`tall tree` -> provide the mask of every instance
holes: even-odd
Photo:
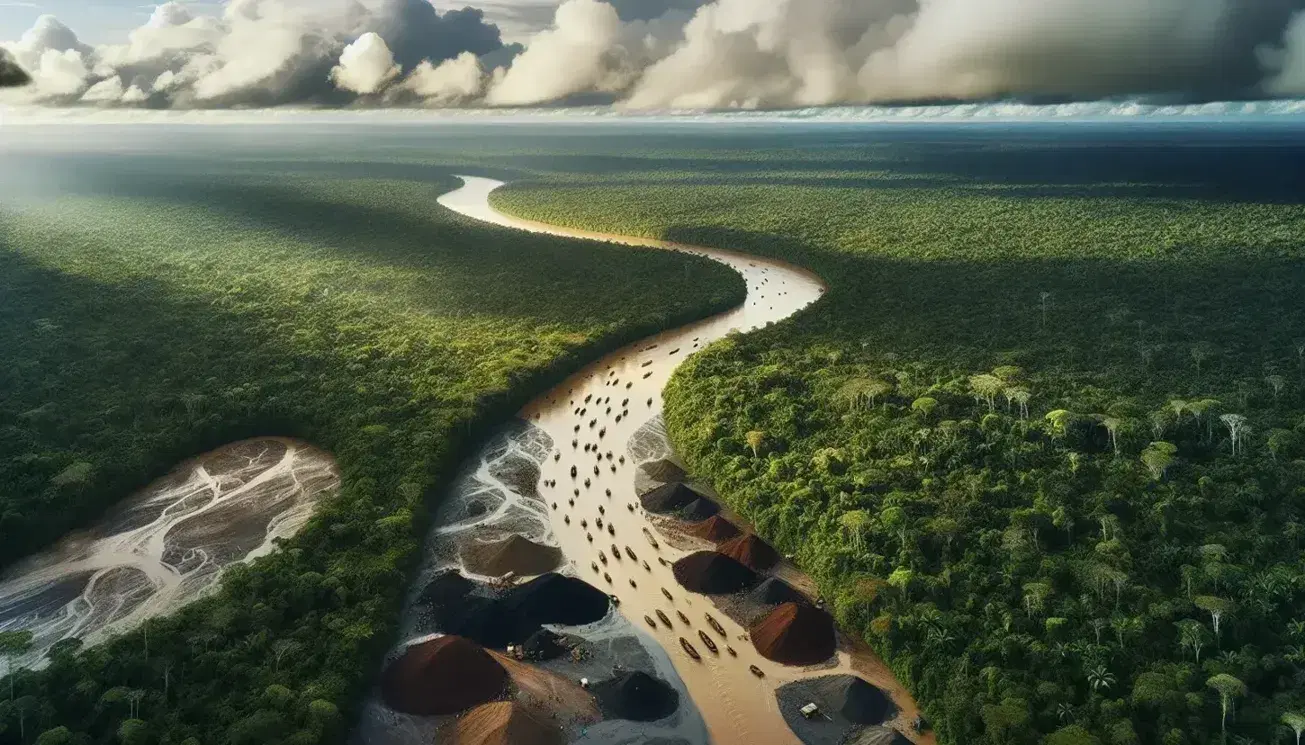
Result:
[[[0,632],[0,654],[5,658],[5,674],[9,678],[10,700],[14,701],[14,684],[16,675],[13,665],[14,659],[28,652],[32,646],[33,638],[32,632],[28,630],[13,630]]]
[[[1217,674],[1207,680],[1207,686],[1219,693],[1221,708],[1221,731],[1226,741],[1226,724],[1228,713],[1233,704],[1235,699],[1246,695],[1247,689],[1244,683],[1237,678],[1227,674]]]

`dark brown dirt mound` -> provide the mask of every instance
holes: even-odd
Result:
[[[749,599],[764,605],[777,605],[790,602],[801,603],[810,602],[803,594],[791,586],[779,579],[771,577],[765,580],[749,593]]]
[[[750,634],[754,646],[763,657],[786,665],[803,666],[818,664],[830,658],[836,651],[836,641],[833,620],[826,612],[805,604],[784,603],[751,627]]]
[[[659,514],[669,514],[674,513],[684,508],[700,498],[700,495],[681,482],[675,482],[666,484],[643,494],[640,498],[641,503],[647,511]]]
[[[699,497],[679,511],[679,516],[683,519],[689,522],[701,522],[719,513],[719,506],[714,502],[706,498]]]
[[[689,555],[674,563],[672,567],[674,575],[679,583],[686,589],[703,594],[728,594],[744,589],[754,582],[756,578],[754,572],[734,559],[714,551],[701,551]]]
[[[508,673],[482,647],[467,639],[455,636],[444,636],[408,647],[382,674],[382,693],[386,704],[396,711],[417,715],[443,715],[454,714],[501,697],[508,685]]]
[[[522,576],[534,576],[557,569],[563,559],[560,548],[538,544],[516,534],[497,541],[485,543],[472,541],[463,544],[460,551],[461,559],[469,572],[496,577],[512,572]]]
[[[753,534],[746,534],[738,537],[724,544],[719,548],[720,552],[736,560],[755,571],[766,571],[775,565],[781,557],[776,550]]]
[[[593,686],[593,692],[605,715],[610,718],[644,722],[656,721],[671,715],[678,706],[678,694],[666,683],[641,671],[633,671]]]
[[[739,531],[737,527],[721,516],[715,515],[690,530],[692,534],[716,543],[727,541],[739,535]]]
[[[441,742],[449,741],[455,745],[563,745],[565,741],[563,734],[556,726],[539,718],[516,702],[496,702],[477,707],[449,726],[447,734],[440,738]]]
[[[666,483],[683,481],[687,475],[685,471],[670,460],[663,459],[646,463],[639,466],[639,470],[648,478],[656,482]]]

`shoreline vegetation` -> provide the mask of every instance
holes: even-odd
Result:
[[[0,445],[14,456],[2,463],[5,564],[83,525],[177,462],[233,440],[270,433],[306,439],[336,455],[343,484],[301,531],[270,555],[228,571],[214,594],[100,645],[81,650],[76,640],[55,645],[46,668],[12,675],[13,696],[0,696],[0,742],[260,743],[341,741],[393,638],[399,610],[424,534],[427,507],[472,448],[528,401],[595,357],[669,326],[715,314],[743,301],[745,287],[734,273],[705,260],[658,251],[588,245],[483,226],[439,209],[434,198],[458,183],[447,175],[423,182],[360,178],[359,169],[234,168],[215,160],[195,173],[143,157],[128,165],[76,159],[79,189],[17,200],[0,213],[0,340],[5,346],[3,421]],[[22,634],[5,634],[0,641],[21,648]]]
[[[544,174],[496,192],[494,206],[515,216],[577,228],[723,247],[806,265],[831,281],[823,303],[767,330],[714,344],[677,370],[666,390],[667,431],[691,470],[709,476],[723,498],[816,578],[846,628],[859,631],[907,684],[946,743],[1115,744],[1291,741],[1305,711],[1305,576],[1300,537],[1305,519],[1305,367],[1301,337],[1305,211],[1287,185],[1255,182],[1256,157],[1237,167],[1224,150],[1148,172],[1153,184],[1135,181],[1151,162],[1101,148],[1042,161],[1045,151],[946,144],[935,151],[831,145],[797,153],[704,155],[693,171],[649,167],[672,153],[592,172]],[[1193,181],[1203,157],[1211,160],[1207,183]]]

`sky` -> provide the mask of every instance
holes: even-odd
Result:
[[[0,0],[0,75],[27,83],[0,85],[0,106],[120,108],[158,110],[308,108],[494,108],[607,106],[623,111],[800,109],[814,107],[990,102],[1033,103],[1133,102],[1153,107],[1211,102],[1305,98],[1305,0],[172,0],[155,6],[139,0]]]
[[[0,40],[18,39],[43,13],[52,15],[77,32],[81,39],[90,44],[106,44],[120,41],[131,30],[143,24],[152,15],[155,5],[142,0],[0,0]],[[559,0],[493,0],[468,3],[454,0],[437,0],[433,5],[442,9],[455,9],[472,4],[485,10],[487,17],[498,23],[507,37],[523,38],[548,24]],[[223,4],[222,0],[188,0],[184,3],[196,12],[218,14]]]

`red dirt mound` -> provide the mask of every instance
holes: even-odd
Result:
[[[805,604],[784,603],[750,628],[750,635],[755,648],[763,657],[786,665],[801,666],[815,665],[829,659],[836,651],[836,640],[833,619],[823,611]]]
[[[443,715],[454,714],[496,699],[503,695],[508,683],[508,673],[483,648],[471,641],[457,636],[445,636],[411,646],[383,672],[381,684],[383,697],[389,707],[400,712],[417,715]]]
[[[770,569],[779,561],[780,557],[776,550],[752,533],[735,538],[719,547],[720,552],[736,560],[755,571],[764,571]]]
[[[717,515],[694,527],[689,531],[695,535],[715,543],[727,541],[739,535],[738,528],[721,516]]]
[[[672,567],[673,574],[682,587],[691,591],[707,595],[732,593],[746,588],[754,582],[757,576],[751,570],[734,559],[714,551],[700,551],[689,555],[675,562]]]
[[[565,741],[563,734],[555,725],[539,718],[516,702],[495,702],[476,707],[450,726],[447,740],[456,745],[563,745]]]

